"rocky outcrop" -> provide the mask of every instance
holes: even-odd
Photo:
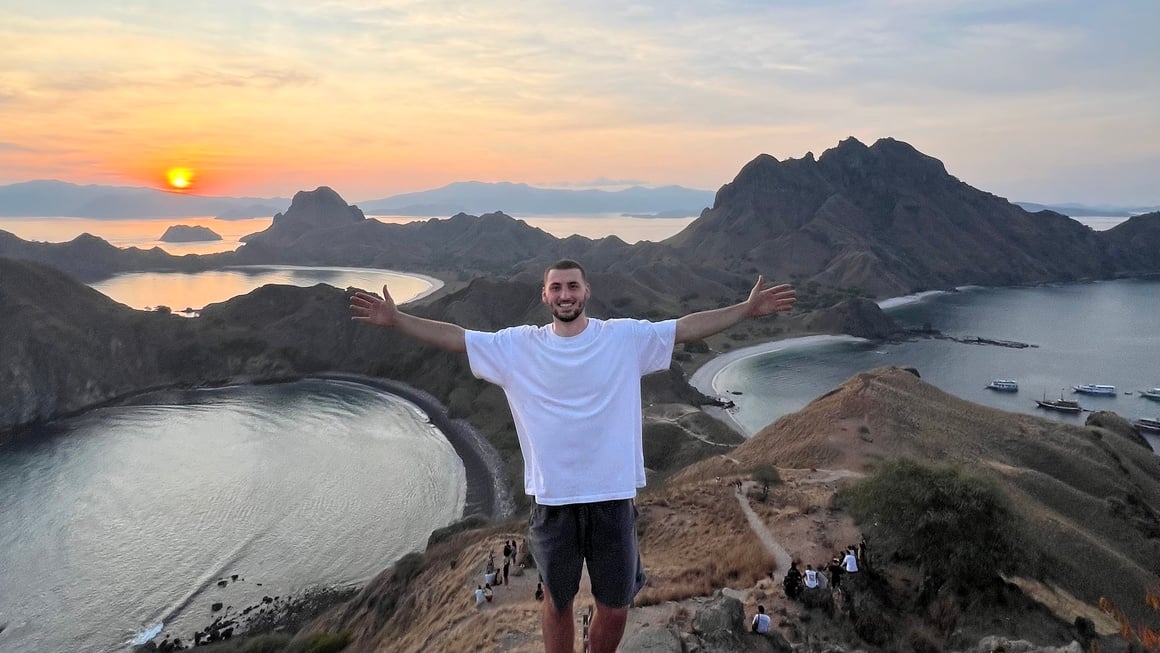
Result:
[[[835,306],[812,312],[802,318],[802,324],[807,330],[818,333],[841,333],[873,340],[884,340],[898,335],[901,330],[895,321],[883,312],[875,302],[864,298],[854,298],[840,302]]]
[[[729,270],[758,269],[770,276],[816,282],[822,290],[856,288],[879,297],[902,295],[920,290],[947,288],[970,283],[996,286],[1111,276],[1124,267],[1106,252],[1105,238],[1072,219],[1047,211],[1031,214],[1001,198],[976,189],[949,175],[941,162],[902,142],[886,138],[869,147],[850,137],[815,160],[812,155],[783,162],[764,154],[746,165],[732,182],[719,190],[714,206],[680,234],[665,242],[691,260],[718,260]],[[1160,236],[1138,227],[1131,236],[1111,237],[1119,246],[1118,259],[1133,261],[1134,269],[1144,269],[1160,244]]]
[[[166,229],[160,240],[164,242],[171,242],[176,243],[193,242],[221,241],[222,237],[211,229],[203,226],[173,225]]]
[[[266,230],[243,237],[243,242],[251,243],[264,248],[292,247],[300,238],[309,233],[316,237],[324,237],[322,232],[365,221],[366,217],[357,207],[349,205],[331,188],[323,186],[311,191],[300,191],[294,195],[290,206],[285,213],[279,213],[274,216],[272,224]]]

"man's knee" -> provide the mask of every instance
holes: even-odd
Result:
[[[615,620],[627,620],[627,616],[629,610],[628,606],[616,608],[609,607],[604,605],[599,602],[596,602],[596,614],[600,615],[604,615],[604,618]]]
[[[571,615],[573,610],[573,605],[574,601],[569,601],[561,607],[557,605],[550,592],[547,592],[547,600],[543,601],[546,610],[554,616],[558,616]]]

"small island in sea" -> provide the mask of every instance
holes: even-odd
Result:
[[[163,242],[197,242],[218,241],[222,240],[222,236],[207,227],[200,226],[178,225],[171,225],[159,239]]]

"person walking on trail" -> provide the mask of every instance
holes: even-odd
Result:
[[[664,321],[589,318],[585,309],[592,292],[582,265],[562,259],[545,270],[540,300],[550,309],[552,323],[542,326],[519,325],[493,332],[467,330],[455,324],[412,316],[399,309],[384,285],[382,298],[358,291],[349,300],[353,320],[396,330],[449,352],[466,353],[472,375],[501,386],[508,398],[524,460],[524,491],[534,499],[527,540],[550,600],[543,601],[542,624],[545,648],[549,653],[574,650],[573,600],[578,591],[583,566],[586,562],[597,607],[589,638],[591,653],[613,653],[623,635],[628,609],[645,578],[638,550],[634,496],[645,483],[642,442],[641,376],[669,368],[675,344],[700,340],[748,319],[791,311],[796,297],[790,285],[768,286],[760,275],[745,302]]]

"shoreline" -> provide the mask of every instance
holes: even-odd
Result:
[[[452,446],[464,466],[466,488],[464,506],[460,519],[481,512],[493,520],[513,516],[516,502],[505,482],[503,463],[498,451],[466,420],[450,418],[441,402],[429,393],[395,380],[348,373],[333,372],[313,375],[309,378],[357,383],[393,394],[417,406],[426,413],[431,424],[440,431]]]
[[[688,383],[703,394],[712,397],[720,397],[722,391],[716,387],[716,382],[721,373],[730,366],[746,359],[776,352],[802,349],[843,342],[869,342],[865,339],[848,335],[809,335],[769,341],[716,354],[704,362],[690,375]],[[703,406],[702,410],[731,426],[746,438],[752,437],[755,433],[746,428],[728,409],[715,406]]]

